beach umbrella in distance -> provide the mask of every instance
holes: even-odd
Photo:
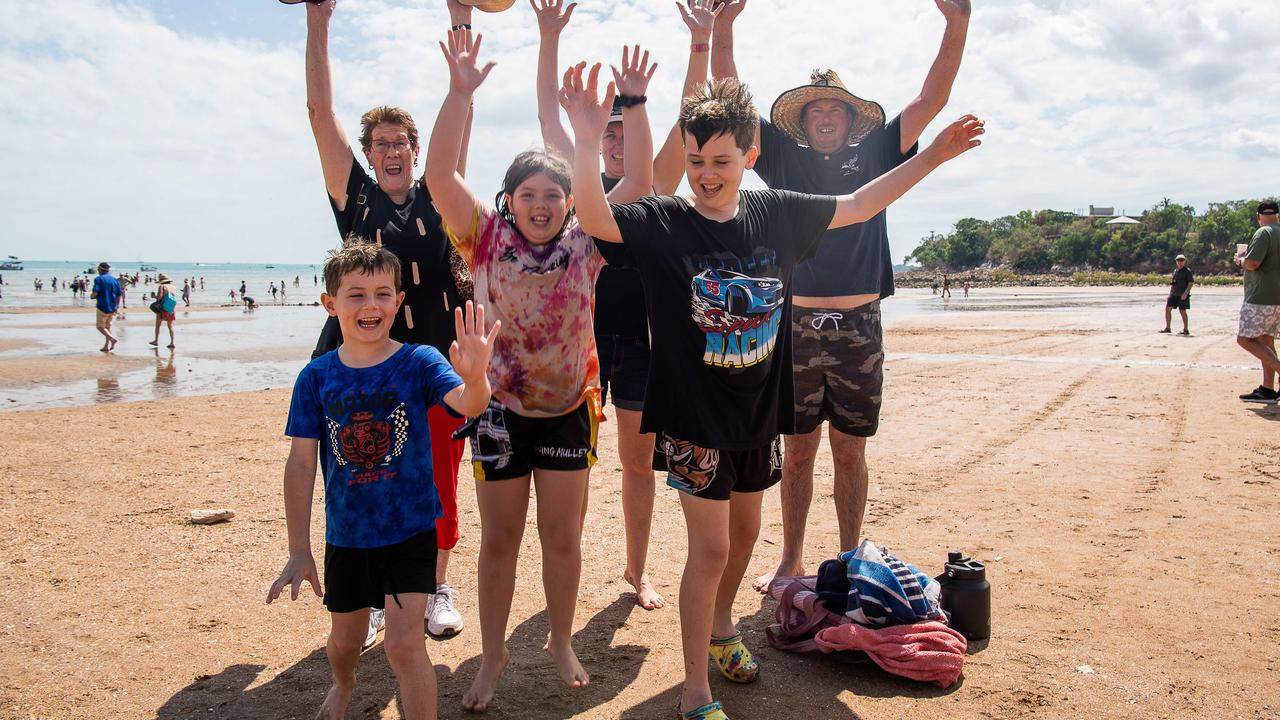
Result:
[[[1122,215],[1106,222],[1106,225],[1120,226],[1139,225],[1142,223],[1138,220]]]

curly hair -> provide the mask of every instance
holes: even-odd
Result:
[[[370,242],[363,238],[353,235],[347,239],[342,248],[333,250],[329,254],[324,264],[323,271],[327,294],[334,295],[339,290],[343,277],[352,273],[358,273],[369,276],[379,272],[391,272],[394,279],[394,288],[398,293],[401,288],[401,264],[396,255],[384,247]]]
[[[363,149],[369,151],[372,145],[372,133],[374,128],[381,123],[387,123],[403,127],[407,134],[412,149],[417,152],[419,148],[419,133],[412,117],[408,112],[398,107],[384,105],[372,109],[362,115],[360,142]]]
[[[746,153],[752,146],[759,123],[759,116],[753,104],[752,97],[744,85],[732,77],[710,81],[682,101],[679,117],[679,126],[682,133],[692,135],[700,149],[710,138],[720,134],[730,135],[738,148]]]

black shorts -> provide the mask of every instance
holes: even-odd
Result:
[[[769,445],[749,450],[721,450],[702,447],[659,432],[656,437],[653,470],[667,472],[667,485],[687,494],[715,500],[729,500],[732,492],[761,492],[780,482],[782,470],[782,453],[779,438],[775,437]]]
[[[601,403],[606,402],[611,389],[613,405],[619,409],[637,411],[642,411],[650,361],[649,339],[615,335],[596,335],[602,392]]]
[[[483,481],[505,480],[524,476],[536,469],[567,471],[589,469],[595,462],[598,424],[592,401],[584,402],[576,409],[562,416],[546,418],[533,418],[518,415],[493,399],[483,413],[470,421],[454,437],[470,435],[472,459],[476,479]]]
[[[332,613],[345,613],[367,608],[383,609],[386,596],[396,596],[402,593],[435,593],[435,584],[437,551],[436,533],[433,528],[394,545],[371,548],[347,548],[326,543],[324,563],[324,604]]]
[[[1189,295],[1185,300],[1179,295],[1171,295],[1167,298],[1166,305],[1167,308],[1174,309],[1189,310],[1191,306]]]
[[[793,307],[792,322],[794,392],[796,407],[796,434],[806,434],[814,431],[826,420],[838,431],[852,436],[869,437],[877,432],[882,399],[884,350],[879,300],[851,310],[818,309]]]

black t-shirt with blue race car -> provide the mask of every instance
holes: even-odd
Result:
[[[626,248],[642,279],[652,341],[652,354],[641,431],[660,432],[712,449],[745,450],[767,446],[777,434],[794,432],[790,315],[791,278],[797,264],[813,255],[835,212],[835,198],[775,190],[743,191],[737,217],[724,223],[701,216],[688,200],[672,196],[650,197],[611,207]]]

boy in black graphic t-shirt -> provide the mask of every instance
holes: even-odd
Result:
[[[761,492],[780,480],[779,434],[793,431],[790,320],[791,275],[796,265],[814,254],[824,230],[864,221],[876,214],[940,164],[979,144],[983,122],[969,115],[953,123],[923,152],[855,193],[837,197],[773,190],[757,192],[739,190],[742,176],[758,154],[752,142],[759,120],[748,93],[736,80],[717,81],[684,100],[680,116],[690,197],[648,197],[633,203],[609,206],[599,179],[597,153],[580,151],[599,143],[614,96],[612,84],[599,102],[597,64],[585,81],[580,67],[568,75],[560,98],[572,121],[578,149],[573,167],[576,206],[582,229],[604,242],[624,242],[644,282],[653,351],[641,430],[658,433],[658,451],[670,485],[679,490],[689,535],[689,548],[679,596],[686,679],[679,709],[684,717],[714,720],[725,717],[719,703],[712,701],[703,655],[707,647],[720,672],[732,682],[753,682],[760,671],[733,624],[732,605],[759,531]]]

